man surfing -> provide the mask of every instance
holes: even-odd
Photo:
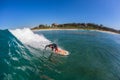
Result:
[[[47,47],[51,48],[52,50],[53,51],[58,52],[58,48],[56,44],[54,43],[52,44],[50,44],[45,46],[45,51]]]
[[[53,51],[58,54],[63,55],[68,55],[69,54],[68,51],[64,50],[60,48],[58,48],[58,46],[54,43],[52,44],[50,44],[45,46],[45,51],[47,47],[51,48],[52,50]]]

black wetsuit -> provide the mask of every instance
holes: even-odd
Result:
[[[54,43],[52,44],[47,45],[46,44],[45,49],[48,47],[49,47],[53,50],[52,51],[55,49],[56,51],[58,49],[56,44]]]

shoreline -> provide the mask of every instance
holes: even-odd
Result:
[[[62,30],[87,30],[85,29],[36,29],[31,31],[49,31]],[[117,33],[109,31],[98,30],[94,30],[90,29],[92,30],[89,29],[88,31],[96,31],[105,33],[114,34],[120,34],[118,33]]]
[[[107,27],[101,24],[87,23],[70,23],[58,24],[54,23],[48,26],[46,23],[46,25],[42,24],[41,24],[35,27],[31,28],[31,30],[37,31],[35,30],[39,31],[38,30],[42,31],[51,30],[87,30],[92,31],[90,30],[100,31],[113,33],[120,34],[120,30],[112,29],[114,28]]]
[[[59,29],[55,28],[57,29],[36,29],[31,31],[51,31],[54,30],[52,31],[57,30],[85,30],[83,29]]]

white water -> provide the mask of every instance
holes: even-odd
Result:
[[[15,37],[23,43],[23,44],[28,45],[32,47],[37,48],[44,49],[45,45],[49,44],[52,42],[50,41],[41,34],[41,35],[36,34],[32,32],[29,28],[23,28],[25,29],[21,29],[9,30]]]

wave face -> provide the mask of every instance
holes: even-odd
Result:
[[[119,80],[120,78],[120,44],[119,39],[120,41],[120,35],[103,33],[94,31],[72,30],[74,31],[43,31],[33,32],[29,29],[27,28],[23,28],[25,29],[5,30],[0,30],[0,80]],[[46,45],[51,43],[52,42],[56,42],[60,46],[71,53],[70,54],[69,56],[62,56],[54,54],[53,53],[52,55],[50,51],[44,51],[45,44]]]
[[[11,34],[12,33],[8,31],[10,30],[0,30],[0,38],[1,36],[0,43],[0,80],[9,80],[16,79],[18,78],[16,77],[21,78],[21,76],[29,75],[23,71],[28,68],[32,69],[33,68],[29,66],[29,67],[25,64],[29,64],[30,66],[30,62],[29,61],[31,56],[32,56],[29,51],[16,37]],[[20,74],[21,73],[23,74]]]
[[[45,60],[47,61],[49,60],[45,57],[49,57],[50,53],[47,54],[43,56],[43,50],[46,44],[52,43],[42,35],[34,34],[30,29],[24,28],[26,29],[7,30],[0,30],[0,80],[39,80],[41,77],[43,73],[42,67],[44,67],[46,65]],[[43,76],[44,78],[44,75]]]

